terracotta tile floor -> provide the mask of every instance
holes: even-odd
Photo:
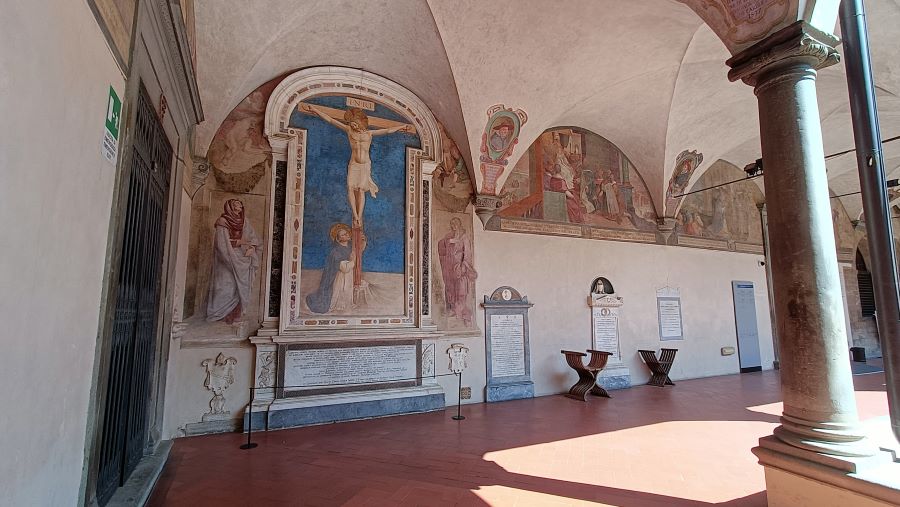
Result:
[[[237,448],[246,438],[238,433],[178,439],[150,501],[150,506],[362,506],[527,505],[550,506],[576,505],[649,506],[765,506],[764,474],[750,450],[761,436],[771,434],[781,410],[777,372],[764,372],[676,382],[677,386],[663,389],[645,386],[612,392],[614,399],[590,398],[587,404],[558,395],[518,401],[463,406],[464,422],[451,420],[454,410],[252,434],[259,447],[248,452]],[[883,373],[854,376],[861,419],[888,414]]]

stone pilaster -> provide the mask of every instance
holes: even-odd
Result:
[[[762,154],[764,163],[772,281],[784,405],[781,425],[773,431],[778,440],[795,448],[836,456],[868,456],[874,453],[859,424],[848,357],[841,288],[833,232],[815,81],[818,69],[839,62],[835,38],[799,22],[778,32],[729,60],[729,80],[742,80],[753,87],[758,100]]]

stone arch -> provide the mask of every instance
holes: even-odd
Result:
[[[426,159],[438,163],[441,150],[441,138],[438,123],[431,111],[415,94],[400,85],[378,75],[363,70],[341,67],[312,67],[295,72],[284,78],[273,91],[266,107],[264,133],[267,137],[286,138],[290,136],[288,129],[290,115],[302,100],[314,96],[332,93],[351,94],[383,103],[414,122],[422,141],[422,149]]]

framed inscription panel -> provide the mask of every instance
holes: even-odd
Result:
[[[525,367],[524,316],[519,314],[511,315],[491,315],[490,320],[491,354],[491,369],[493,377],[512,377],[526,375]]]
[[[680,290],[676,288],[665,287],[661,289],[657,290],[657,303],[659,328],[660,341],[681,340],[684,338],[683,331]]]
[[[278,381],[275,398],[284,398],[324,394],[415,386],[421,385],[421,340],[404,340],[400,341],[381,341],[361,343],[302,343],[279,345]]]

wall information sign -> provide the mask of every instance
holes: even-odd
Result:
[[[101,143],[101,153],[104,158],[111,163],[115,164],[117,156],[119,131],[120,131],[121,101],[112,86],[110,86],[106,112],[104,133]]]
[[[657,290],[657,302],[660,340],[663,341],[683,339],[682,314],[681,309],[680,290],[675,288],[667,287]]]

